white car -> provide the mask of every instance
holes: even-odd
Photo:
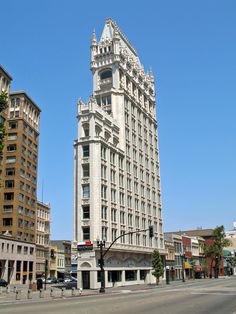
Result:
[[[64,279],[64,282],[67,283],[74,281],[72,279],[67,277],[67,278]]]

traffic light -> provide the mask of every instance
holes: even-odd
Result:
[[[51,250],[50,255],[51,258],[54,258],[55,257],[54,252],[54,250]]]
[[[151,239],[154,235],[153,225],[150,225],[149,228],[149,236]]]

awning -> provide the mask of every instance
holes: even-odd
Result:
[[[184,269],[190,269],[193,267],[189,264],[191,263],[185,262],[184,263]]]

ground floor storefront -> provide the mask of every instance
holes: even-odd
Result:
[[[151,284],[156,282],[156,278],[152,275],[151,258],[151,254],[140,253],[116,252],[109,252],[106,257],[104,261],[105,279],[105,287],[121,286],[125,286],[137,284]],[[84,252],[78,255],[78,261],[77,280],[78,288],[89,289],[96,289],[100,288],[101,284],[101,273],[100,268],[98,264],[99,258],[99,252],[91,251],[89,252]]]

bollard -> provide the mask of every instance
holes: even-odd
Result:
[[[61,291],[61,297],[65,296],[64,295],[64,288],[62,288]]]
[[[82,288],[79,288],[79,294],[81,297],[82,292]]]
[[[32,299],[32,293],[31,295],[32,290],[30,289],[28,289],[27,294],[27,299]]]
[[[17,289],[15,285],[13,288],[13,291],[15,294]]]
[[[43,298],[43,290],[41,288],[39,291],[39,297],[42,298]]]
[[[0,294],[2,294],[2,285],[0,288]]]
[[[6,288],[6,292],[7,294],[10,293],[10,288],[9,284]]]
[[[73,286],[71,292],[72,296],[75,296],[75,288]]]
[[[50,297],[51,297],[55,296],[53,295],[53,291],[54,291],[52,287],[50,290]]]
[[[16,292],[16,300],[20,300],[20,291],[16,290],[15,294]]]

